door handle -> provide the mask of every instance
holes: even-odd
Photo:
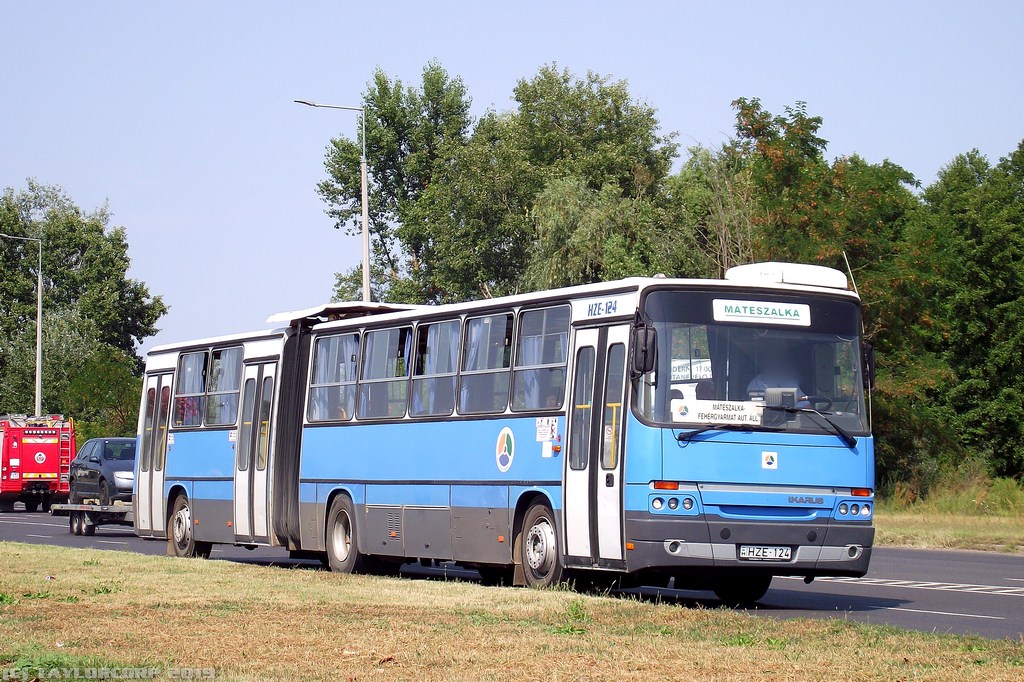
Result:
[[[606,487],[614,487],[614,473],[606,473],[605,483]]]

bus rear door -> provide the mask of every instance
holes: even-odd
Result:
[[[574,351],[574,379],[569,410],[568,442],[564,476],[564,522],[568,565],[621,567],[623,560],[622,482],[623,408],[625,395],[626,349],[629,331],[628,324],[606,327],[581,329],[576,332]]]

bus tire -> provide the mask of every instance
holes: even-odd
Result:
[[[33,513],[37,511],[39,507],[39,502],[34,500],[32,501],[24,501],[25,511],[29,513]]]
[[[520,546],[523,570],[527,586],[535,588],[547,588],[558,584],[562,580],[564,572],[557,540],[557,533],[552,510],[544,503],[535,503],[527,510],[520,535]]]
[[[73,511],[69,515],[69,530],[71,534],[77,536],[82,534],[82,523],[81,512]]]
[[[175,501],[169,523],[168,542],[171,555],[183,558],[208,558],[212,550],[212,544],[208,542],[197,542],[194,537],[194,527],[190,505],[186,495],[179,495]]]
[[[738,575],[716,581],[713,587],[713,592],[725,605],[734,608],[742,608],[754,606],[769,590],[772,579],[772,575],[751,575],[745,576]]]
[[[328,564],[332,571],[343,573],[354,573],[362,571],[366,564],[366,557],[359,553],[354,509],[351,500],[343,494],[338,496],[334,499],[329,513],[326,528],[326,541]]]

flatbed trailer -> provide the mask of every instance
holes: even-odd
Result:
[[[89,536],[94,535],[96,528],[101,525],[111,525],[134,526],[134,518],[132,507],[128,505],[68,504],[56,504],[51,506],[51,515],[60,515],[67,514],[69,518],[69,530],[71,534]]]

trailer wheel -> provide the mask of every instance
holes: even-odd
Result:
[[[212,549],[212,543],[196,541],[193,534],[193,521],[189,501],[185,495],[179,495],[175,501],[170,520],[170,526],[168,534],[168,542],[173,556],[185,558],[195,557],[208,558]]]
[[[97,526],[93,523],[90,523],[86,512],[81,512],[81,534],[85,536],[91,536],[95,535]]]
[[[536,588],[548,588],[562,581],[564,570],[561,562],[553,513],[545,503],[531,505],[525,516],[520,537],[522,562],[527,585]]]
[[[327,521],[326,539],[328,563],[332,571],[344,573],[355,573],[361,571],[366,563],[365,556],[359,553],[356,532],[355,516],[352,503],[346,495],[342,494],[334,498]]]
[[[82,535],[82,523],[81,512],[75,511],[71,511],[69,514],[69,528],[71,535]]]

